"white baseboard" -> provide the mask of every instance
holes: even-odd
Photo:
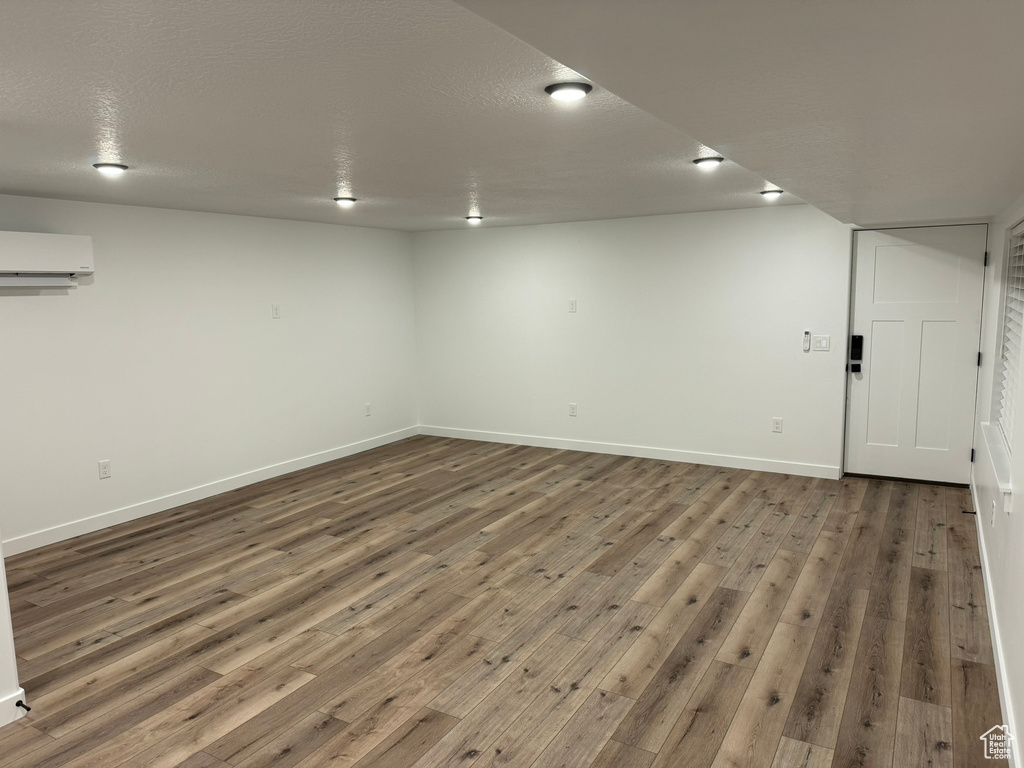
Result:
[[[247,485],[344,457],[420,434],[524,445],[685,462],[834,479],[841,477],[840,467],[834,466],[640,446],[427,426],[408,428],[347,445],[257,469],[217,481],[13,538],[2,542],[7,555],[17,554],[196,501]]]
[[[9,556],[112,526],[206,498],[244,486],[378,447],[419,434],[418,427],[410,427],[405,429],[272,465],[178,492],[70,522],[3,541],[4,553]]]
[[[978,535],[980,556],[986,593],[986,600],[993,650],[998,690],[1004,723],[1010,727],[1012,733],[1017,739],[1013,744],[1009,766],[1015,768],[1020,765],[1018,758],[1021,742],[1018,732],[1012,700],[1008,684],[1009,678],[1005,663],[1005,657],[994,596],[991,584],[991,578],[981,513],[974,515]],[[970,489],[975,511],[979,510],[976,487],[972,482]]]
[[[421,425],[420,434],[428,435],[561,449],[694,463],[759,471],[764,471],[839,480],[842,470],[837,466],[783,461],[749,457],[695,452],[682,450],[525,435]]]
[[[16,706],[16,702],[25,699],[25,693],[22,688],[18,688],[13,692],[0,698],[0,727],[8,724],[23,717],[27,714],[25,710]]]

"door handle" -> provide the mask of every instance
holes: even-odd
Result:
[[[850,372],[857,373],[861,372],[861,365],[863,350],[863,335],[852,335],[850,347]]]

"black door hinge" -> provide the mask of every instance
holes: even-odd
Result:
[[[966,509],[961,511],[963,514],[976,515],[976,512],[973,510],[968,510]]]
[[[982,353],[979,351],[977,359],[977,365],[980,367],[982,363]]]
[[[984,255],[984,266],[988,266],[988,260],[989,254],[987,250]]]
[[[974,464],[975,456],[975,450],[973,447],[971,450],[970,458],[970,462]]]

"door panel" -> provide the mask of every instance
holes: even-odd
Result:
[[[959,289],[959,260],[952,255],[933,248],[926,248],[916,244],[880,245],[875,247],[875,271],[873,283],[873,303],[878,304],[939,303],[947,304],[958,302]]]
[[[876,321],[871,324],[871,332],[867,334],[868,352],[865,365],[870,367],[872,374],[868,380],[867,441],[872,445],[898,446],[904,349],[904,323],[900,321]]]
[[[864,356],[861,373],[850,373],[845,467],[848,472],[944,482],[967,483],[970,475],[970,453],[972,444],[986,236],[985,224],[948,227],[916,228],[856,232],[855,242],[851,333],[864,335]]]
[[[952,378],[946,375],[954,363],[953,352],[956,340],[956,326],[954,322],[925,320],[922,325],[919,373],[917,400],[918,404],[916,441],[914,447],[927,449],[946,450],[950,448],[950,416],[954,407],[951,401],[952,391]]]

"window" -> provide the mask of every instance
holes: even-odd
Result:
[[[1014,425],[1014,405],[1019,379],[1022,334],[1024,334],[1024,222],[1011,230],[1007,257],[1001,350],[997,420],[1008,449],[1012,447],[1012,437]]]

